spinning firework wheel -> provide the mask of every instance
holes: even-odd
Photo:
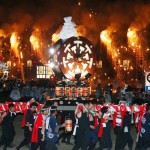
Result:
[[[90,41],[89,42],[86,38],[80,37],[72,37],[63,42],[60,39],[54,46],[55,51],[54,53],[51,57],[51,63],[55,63],[53,65],[53,70],[58,77],[60,78],[64,77],[69,79],[70,80],[75,80],[75,74],[81,74],[80,80],[83,80],[85,76],[89,73],[91,74],[94,72],[95,64],[95,55],[94,48]]]

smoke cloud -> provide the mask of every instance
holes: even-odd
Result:
[[[114,50],[120,49],[120,57],[123,57],[124,53],[120,47],[128,47],[128,39],[127,35],[128,29],[133,29],[137,32],[146,32],[150,25],[150,16],[149,18],[150,10],[150,4],[149,0],[142,0],[144,1],[136,0],[99,0],[83,0],[79,1],[75,0],[58,0],[54,1],[50,0],[20,0],[22,1],[14,0],[6,0],[0,2],[0,37],[10,37],[13,32],[15,32],[23,38],[28,36],[28,39],[24,39],[25,43],[22,47],[24,47],[24,53],[28,50],[29,52],[29,46],[25,46],[27,42],[28,44],[33,33],[34,35],[35,25],[39,29],[41,34],[40,39],[42,36],[42,50],[45,54],[45,52],[52,43],[52,37],[54,33],[58,33],[64,21],[63,18],[67,16],[73,16],[73,21],[76,22],[78,34],[84,36],[88,39],[95,45],[100,41],[100,34],[104,31],[110,32],[109,33]],[[148,48],[150,44],[148,38],[150,33],[147,32],[141,41],[142,43],[144,40],[144,48]],[[128,52],[127,57],[130,52]]]

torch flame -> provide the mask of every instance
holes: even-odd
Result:
[[[18,65],[17,66],[20,68],[21,72],[22,79],[24,82],[24,72],[23,67],[21,63],[21,61],[19,49],[18,46],[19,48],[19,40],[20,38],[16,32],[13,32],[10,38],[11,47],[11,51],[14,53],[15,57],[19,58],[18,59],[18,63],[17,61]],[[15,63],[13,64],[17,65]]]
[[[131,48],[134,48],[138,45],[139,41],[140,43],[139,38],[137,34],[137,29],[133,28],[131,28],[133,29],[129,28],[127,34],[128,39],[128,43]]]
[[[111,38],[111,33],[114,32],[108,29],[107,29],[103,31],[102,31],[100,35],[100,38],[101,40],[107,48],[108,56],[112,58],[113,62],[115,62],[115,60],[118,56],[117,52],[116,51],[116,47],[114,47],[112,42],[113,42]]]
[[[32,46],[35,51],[39,49],[40,47],[39,40],[35,35],[31,35],[30,40]]]
[[[56,33],[55,32],[52,36],[52,42],[55,43],[59,40],[58,34]]]
[[[17,33],[13,32],[15,33],[12,33],[10,40],[11,45],[11,49],[15,52],[16,56],[18,52],[17,51],[18,45],[19,45],[17,37]]]
[[[42,48],[43,44],[42,37],[42,31],[38,28],[36,27],[35,26],[31,36],[30,37],[30,41],[32,48],[34,54],[43,62],[44,62],[43,47]]]

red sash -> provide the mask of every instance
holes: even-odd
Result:
[[[98,118],[96,115],[94,118],[94,126],[95,128],[99,125]]]
[[[99,136],[101,138],[103,134],[103,124],[105,121],[106,120],[102,117],[101,119],[100,126],[98,134],[98,138]]]
[[[43,119],[42,114],[38,114],[36,119],[34,125],[32,132],[31,142],[38,143],[38,131],[39,127],[42,127]]]

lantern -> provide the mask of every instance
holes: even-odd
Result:
[[[32,67],[32,60],[28,60],[27,63],[27,67]]]
[[[102,68],[102,60],[100,60],[96,62],[96,67],[98,68]]]
[[[71,118],[67,117],[66,116],[65,125],[65,131],[67,132],[71,132],[72,130],[72,122]]]

